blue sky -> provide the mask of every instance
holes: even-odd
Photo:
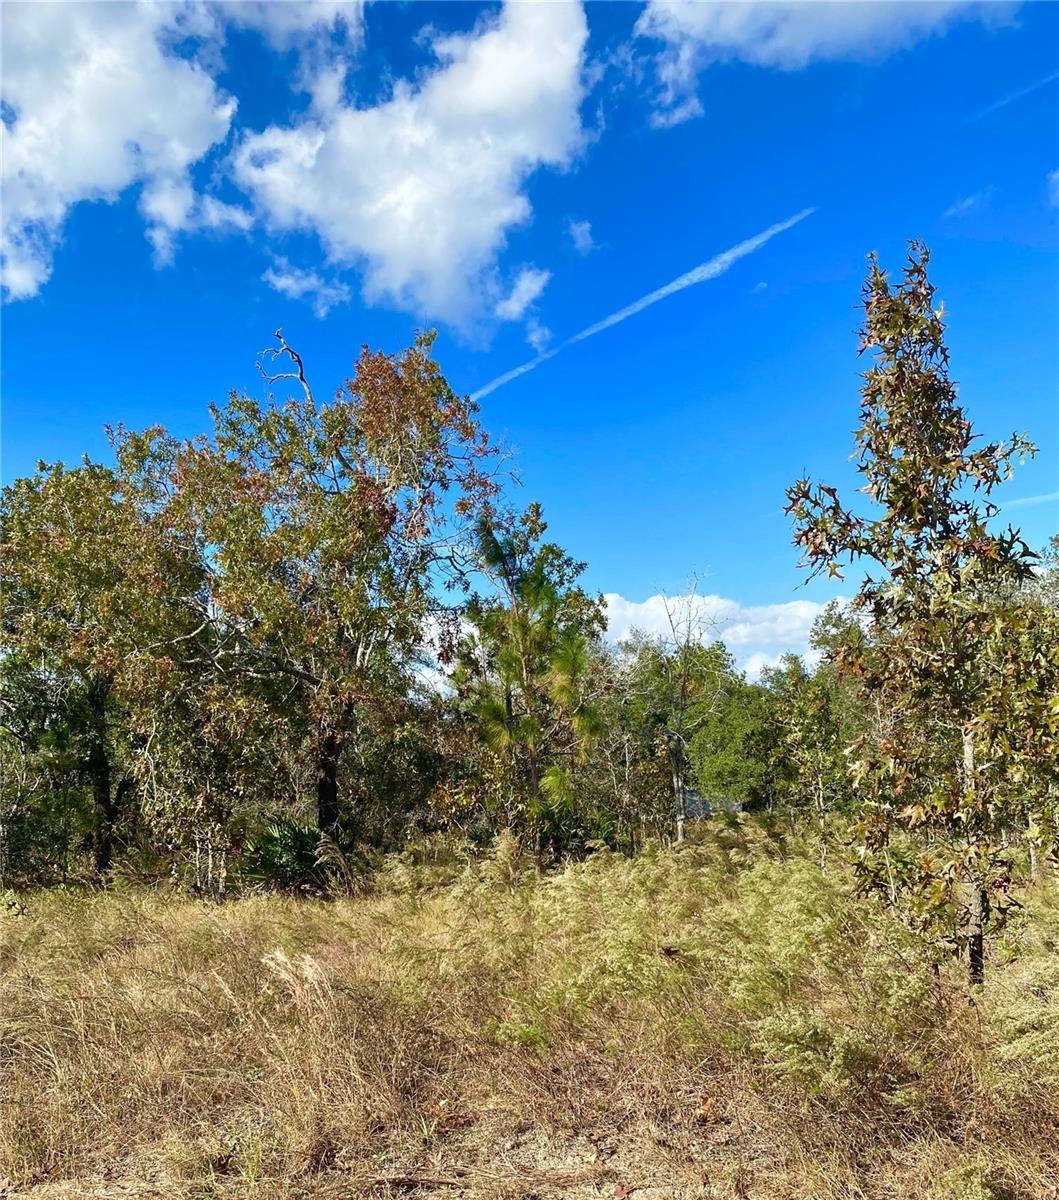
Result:
[[[1059,5],[1038,3],[691,4],[359,5],[310,0],[300,3],[3,5],[3,477],[30,472],[35,461],[107,455],[104,423],[162,424],[189,436],[206,426],[206,405],[232,388],[259,388],[253,363],[277,326],[304,355],[319,394],[341,381],[362,342],[397,350],[422,326],[439,327],[438,356],[454,387],[481,396],[484,423],[515,450],[525,500],[542,500],[555,538],[588,563],[587,584],[609,594],[615,630],[660,622],[657,592],[679,593],[694,573],[723,634],[750,669],[801,646],[818,606],[842,587],[804,584],[781,510],[785,486],[804,473],[853,489],[849,456],[857,406],[856,305],[869,249],[898,269],[908,237],[926,239],[949,318],[953,373],[980,433],[1030,432],[1042,449],[1007,488],[1009,517],[1038,545],[1059,528]],[[711,260],[708,278],[638,310],[490,391],[490,383]],[[810,209],[813,213],[766,239],[757,236]]]

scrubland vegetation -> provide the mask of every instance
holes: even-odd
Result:
[[[5,488],[0,505],[0,889],[0,1190],[36,1197],[342,1197],[350,1195],[840,1197],[1031,1200],[1059,1193],[1059,887],[1059,542],[1040,554],[1001,521],[994,494],[1034,447],[1023,434],[982,442],[958,400],[924,249],[917,246],[896,285],[873,260],[864,293],[866,369],[854,453],[864,496],[848,507],[833,487],[800,479],[786,493],[795,542],[810,573],[849,579],[850,603],[830,607],[814,629],[812,663],[794,656],[748,680],[692,601],[671,605],[669,634],[607,643],[603,600],[582,588],[583,564],[550,540],[539,504],[513,509],[504,458],[433,360],[430,334],[395,356],[366,349],[331,403],[316,401],[301,357],[282,337],[263,360],[264,398],[233,394],[201,438],[114,431],[114,464],[48,465]]]
[[[449,853],[392,858],[371,878],[369,894],[325,903],[261,894],[220,906],[120,889],[108,894],[39,893],[3,923],[3,1171],[37,1197],[325,1197],[409,1194],[492,1196],[913,1197],[919,1200],[975,1200],[1055,1196],[1059,1153],[1059,890],[1040,884],[995,951],[995,980],[971,1005],[961,972],[875,898],[855,896],[850,871],[834,864],[821,872],[819,848],[810,838],[747,820],[707,823],[680,849],[649,848],[632,858],[605,851],[544,876],[508,837],[484,857],[462,864]]]

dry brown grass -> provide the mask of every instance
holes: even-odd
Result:
[[[187,1197],[325,1198],[410,1195],[477,1198],[868,1197],[932,1200],[1042,1200],[1059,1192],[1059,894],[1042,890],[1031,917],[997,953],[985,998],[970,1006],[955,971],[934,977],[917,942],[874,904],[853,899],[841,871],[820,876],[813,854],[739,841],[622,860],[606,856],[540,880],[504,851],[448,887],[429,889],[398,869],[380,894],[330,904],[255,896],[220,906],[142,894],[29,896],[25,914],[0,921],[0,1182],[0,1195],[47,1198]]]

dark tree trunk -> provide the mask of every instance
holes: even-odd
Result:
[[[114,828],[116,809],[111,784],[111,768],[106,748],[102,740],[95,740],[89,753],[88,766],[92,789],[95,819],[93,838],[93,864],[96,875],[103,876],[108,873],[112,865]]]
[[[120,795],[114,793],[106,724],[106,710],[108,687],[106,681],[97,681],[90,691],[89,699],[92,716],[92,724],[89,734],[91,740],[85,765],[92,790],[94,814],[93,845],[93,867],[97,875],[104,876],[110,871],[113,859],[114,832]]]
[[[337,738],[334,733],[328,733],[321,741],[317,785],[317,823],[319,831],[337,839],[339,830],[338,771],[339,748]]]

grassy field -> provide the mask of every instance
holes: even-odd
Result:
[[[970,1003],[958,964],[933,970],[922,945],[873,901],[855,899],[835,853],[822,874],[816,847],[779,842],[749,827],[630,861],[606,854],[541,878],[507,846],[459,872],[394,860],[368,895],[327,903],[258,895],[218,906],[136,891],[30,894],[0,924],[0,1195],[41,1198],[189,1197],[327,1198],[400,1195],[645,1200],[667,1197],[897,1197],[919,1200],[1043,1200],[1059,1191],[1059,887],[1043,884],[993,955],[985,995]]]

